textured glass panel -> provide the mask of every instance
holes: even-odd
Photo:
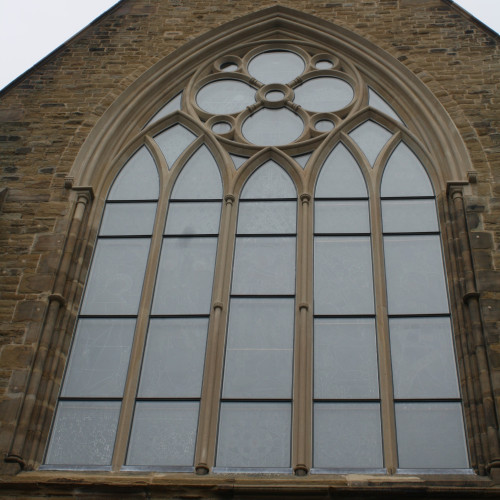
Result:
[[[304,62],[301,57],[294,53],[286,51],[272,51],[262,53],[253,58],[248,65],[248,70],[251,75],[263,84],[276,83],[280,83],[285,84],[292,81],[302,73],[305,67]]]
[[[335,125],[332,121],[328,120],[319,120],[314,125],[316,130],[323,132],[327,132],[331,130],[335,127]]]
[[[317,318],[314,323],[314,397],[320,399],[361,399],[378,397],[378,376],[376,335],[374,319]]]
[[[232,159],[236,169],[240,169],[238,168],[249,158],[236,155],[230,154],[231,159]]]
[[[158,111],[148,123],[148,125],[164,117],[173,112],[181,109],[182,92],[180,93],[172,99],[162,108]]]
[[[232,294],[295,294],[295,237],[261,237],[257,238],[245,237],[239,237],[236,242],[232,290]]]
[[[370,120],[368,120],[348,134],[358,145],[368,160],[371,166],[374,166],[375,161],[383,147],[392,136],[392,132],[390,132],[386,129],[378,124]]]
[[[390,105],[384,100],[374,91],[370,88],[368,88],[369,96],[369,106],[374,108],[384,113],[392,118],[399,123],[403,123],[399,117]]]
[[[262,201],[256,202],[246,202],[242,201],[239,206],[238,225],[237,234],[255,234],[292,233],[296,233],[296,202],[266,202]]]
[[[304,124],[302,120],[298,115],[286,108],[271,109],[264,108],[249,116],[244,122],[242,126],[242,132],[245,138],[250,142],[261,146],[289,144],[299,138],[304,129]]]
[[[136,402],[134,417],[126,465],[180,466],[193,466],[199,404],[196,402]]]
[[[232,127],[228,122],[224,122],[223,121],[215,123],[212,127],[212,131],[215,133],[222,134],[226,133],[230,131]]]
[[[62,391],[62,396],[71,397],[122,397],[135,327],[135,319],[97,319],[81,318],[78,324]]]
[[[393,368],[394,390],[396,398],[406,399],[427,398],[460,398],[459,393],[450,320],[444,317],[424,318],[393,318],[389,321],[391,345],[391,356]]]
[[[365,181],[358,165],[354,158],[344,145],[340,143],[334,149],[323,164],[316,186],[315,197],[339,197],[343,198],[356,197],[368,197]]]
[[[382,178],[381,191],[381,197],[434,196],[430,181],[424,168],[421,163],[415,155],[404,143],[400,143],[393,152],[388,161]]]
[[[232,298],[230,305],[230,310],[225,362],[223,398],[291,398],[294,321],[294,299],[258,299],[248,298],[242,299]]]
[[[368,210],[368,201],[315,201],[315,233],[370,233],[370,224]]]
[[[278,101],[282,100],[285,96],[283,92],[276,90],[275,90],[267,93],[265,97],[267,100],[275,102]]]
[[[222,198],[222,184],[219,170],[214,158],[206,146],[202,146],[196,151],[183,168],[176,181],[172,193],[171,199],[218,199]]]
[[[121,402],[61,401],[58,406],[45,463],[53,465],[110,465],[112,456]]]
[[[150,243],[150,239],[139,239],[121,238],[119,239],[100,239],[97,244],[86,288],[81,314],[108,315],[137,314]]]
[[[468,461],[462,414],[462,408],[460,403],[452,402],[448,403],[395,403],[399,464],[399,468],[423,468],[427,469],[440,468],[468,468]]]
[[[290,467],[291,405],[287,403],[222,403],[221,406],[216,465],[220,467],[256,467],[261,468]]]
[[[154,137],[155,140],[160,147],[165,158],[169,169],[171,168],[180,155],[196,138],[194,134],[181,125],[176,125],[171,127]]]
[[[208,324],[208,318],[169,318],[163,319],[153,318],[150,322],[141,375],[139,391],[139,397],[163,397],[167,398],[184,397],[200,398]]]
[[[352,87],[346,82],[338,78],[330,77],[321,77],[308,80],[294,89],[295,97],[294,102],[307,110],[315,112],[322,112],[333,111],[341,109],[348,105],[352,100],[354,95]]]
[[[236,80],[224,79],[209,83],[200,89],[197,94],[196,99],[198,106],[207,112],[218,115],[236,113],[244,109],[255,102],[255,89],[245,83]]]
[[[384,232],[431,232],[439,230],[435,204],[434,200],[382,200],[383,228]]]
[[[152,310],[153,314],[208,314],[210,310],[210,304],[214,271],[217,241],[216,237],[198,238],[168,238],[164,240],[161,254]]]
[[[372,265],[370,241],[370,237],[315,237],[315,265],[314,270],[315,314],[320,315],[345,314],[372,314],[374,310],[372,275]]]
[[[390,314],[421,314],[448,313],[448,307],[447,296],[439,236],[384,236],[384,242],[387,282],[388,308]]]
[[[314,448],[313,467],[318,468],[338,468],[342,469],[359,468],[382,468],[383,464],[380,410],[378,403],[315,403],[314,408],[314,439],[313,444]]]
[[[108,196],[108,200],[127,200],[150,199],[157,199],[159,194],[159,178],[155,163],[151,155],[145,146],[142,146],[128,161],[122,169],[115,180]]]
[[[218,234],[221,209],[221,202],[202,202],[188,203],[190,202],[176,203],[170,203],[166,225],[165,234],[174,235],[205,234]]]
[[[246,182],[241,194],[241,199],[265,199],[296,198],[297,194],[293,183],[291,179],[284,169],[271,160],[267,162],[257,169]]]
[[[130,235],[152,235],[156,211],[156,203],[124,203],[112,204],[108,203],[105,210],[99,234],[103,236]]]
[[[306,155],[302,155],[293,157],[294,160],[303,168],[305,168],[307,163],[309,160],[311,156],[311,154],[304,154]]]

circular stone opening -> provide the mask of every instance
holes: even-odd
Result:
[[[320,120],[318,120],[315,124],[315,129],[318,131],[323,132],[327,132],[331,130],[335,127],[335,125],[332,121],[324,119]]]
[[[220,70],[226,72],[235,71],[238,69],[238,65],[232,62],[225,62],[220,65]]]
[[[268,101],[275,102],[282,100],[285,96],[283,92],[278,90],[273,90],[266,93],[265,97]]]
[[[220,121],[213,124],[211,128],[214,133],[221,134],[227,133],[231,130],[232,126],[227,122]]]
[[[333,63],[329,60],[328,60],[324,59],[326,60],[321,60],[317,61],[315,65],[316,69],[330,69],[333,67]]]

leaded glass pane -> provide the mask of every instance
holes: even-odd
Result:
[[[134,235],[148,236],[152,234],[156,211],[156,202],[152,203],[108,203],[105,210],[99,234],[103,236]]]
[[[382,200],[382,215],[384,232],[436,232],[439,230],[434,199],[428,200]]]
[[[192,203],[188,202],[176,203],[170,203],[165,231],[166,235],[184,235],[207,234],[217,235],[219,228],[219,224],[221,209],[221,202],[198,202]]]
[[[371,166],[373,166],[377,158],[383,147],[392,136],[393,133],[371,120],[368,120],[348,134],[358,145],[368,160]]]
[[[223,79],[215,81],[207,84],[200,89],[197,94],[196,99],[198,106],[208,113],[219,115],[236,113],[244,109],[255,102],[255,89],[243,82],[236,80]]]
[[[300,75],[303,71],[305,67],[304,62],[301,57],[294,53],[286,51],[270,51],[259,54],[253,58],[248,65],[248,70],[251,75],[263,84],[278,83],[286,84],[290,82]]]
[[[154,137],[155,140],[160,147],[165,158],[169,169],[170,169],[183,151],[193,142],[196,137],[194,134],[181,125],[174,125]]]
[[[296,232],[296,202],[266,202],[262,201],[254,202],[247,202],[241,201],[239,208],[238,223],[237,234],[283,234]]]
[[[369,106],[381,111],[392,118],[397,122],[402,123],[401,119],[399,117],[392,107],[374,91],[370,88],[368,88],[369,98]]]
[[[288,174],[277,164],[274,161],[270,160],[257,169],[246,182],[241,194],[241,199],[271,199],[296,198],[296,191],[292,181]]]
[[[368,201],[315,201],[315,233],[370,233],[370,223],[368,209]]]
[[[306,81],[294,89],[295,97],[294,102],[309,111],[320,112],[336,111],[345,107],[352,101],[354,94],[352,87],[346,81],[333,77],[318,77]]]
[[[182,92],[170,100],[167,104],[158,111],[148,123],[148,125],[153,123],[173,112],[181,109]]]

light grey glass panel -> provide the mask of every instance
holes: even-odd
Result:
[[[277,164],[274,161],[270,160],[257,169],[246,182],[241,195],[241,199],[266,199],[295,198],[297,195],[293,182],[287,173]]]
[[[365,399],[378,397],[378,376],[376,335],[374,319],[337,319],[333,318],[325,319],[315,319],[314,326],[314,397],[318,399]]]
[[[265,97],[268,101],[276,102],[282,100],[285,96],[283,92],[278,90],[274,90],[267,93]]]
[[[323,132],[327,132],[331,130],[335,127],[335,125],[332,121],[324,119],[316,122],[314,126],[316,130]]]
[[[421,236],[384,236],[384,242],[387,284],[388,306],[389,314],[423,314],[448,313],[448,303],[439,235],[423,235]]]
[[[232,290],[232,294],[260,294],[264,295],[281,294],[295,294],[295,237],[261,237],[257,238],[247,237],[238,237],[236,243]]]
[[[290,467],[291,411],[291,405],[287,403],[221,403],[216,466],[221,467],[236,467],[261,468]]]
[[[333,67],[333,63],[331,61],[327,60],[321,60],[316,62],[315,67],[318,69],[330,69]]]
[[[52,465],[110,465],[112,456],[121,403],[117,402],[61,401],[58,406],[45,463]]]
[[[194,134],[181,125],[176,125],[171,127],[154,137],[155,140],[160,147],[165,158],[169,169],[171,168],[180,155],[196,138]]]
[[[434,200],[382,200],[383,232],[436,232],[439,230],[437,218],[436,208]]]
[[[135,319],[95,319],[81,318],[78,324],[62,391],[62,396],[71,397],[122,397],[135,328]]]
[[[301,57],[294,53],[286,51],[271,51],[262,53],[253,58],[248,65],[248,70],[251,75],[259,81],[265,84],[274,83],[280,83],[285,84],[292,81],[302,73],[305,67],[304,61]]]
[[[316,186],[315,197],[339,197],[343,198],[356,197],[368,197],[365,181],[358,165],[354,158],[344,145],[340,143],[334,149],[323,164]]]
[[[239,168],[249,158],[236,155],[230,154],[230,156],[233,161],[234,165],[236,169],[240,169]]]
[[[214,158],[211,154],[206,146],[202,146],[196,151],[183,168],[176,181],[171,196],[172,199],[218,199],[222,198],[222,184],[220,174]]]
[[[208,324],[208,318],[172,318],[160,319],[154,318],[150,321],[139,389],[139,397],[163,397],[167,398],[184,397],[200,398],[201,388]]]
[[[103,236],[132,235],[151,235],[153,230],[156,210],[156,202],[152,203],[129,203],[107,204],[104,214],[99,234]]]
[[[424,318],[393,318],[389,321],[391,345],[391,356],[393,368],[394,390],[396,398],[405,399],[430,398],[459,398],[459,392],[450,320],[444,317]]]
[[[150,243],[150,239],[139,239],[121,238],[119,239],[100,239],[97,244],[88,280],[84,299],[81,314],[106,315],[137,314]]]
[[[219,134],[223,134],[228,132],[232,129],[232,125],[227,122],[221,121],[212,125],[212,131],[215,133]]]
[[[216,237],[198,238],[192,238],[168,238],[164,240],[160,261],[152,309],[153,314],[174,314],[178,315],[191,314],[208,314],[210,310],[210,304],[214,271],[217,241]]]
[[[296,202],[266,202],[262,201],[256,202],[245,202],[240,202],[238,218],[238,234],[251,234],[296,233]]]
[[[182,92],[180,93],[172,99],[162,108],[158,111],[148,123],[148,125],[153,123],[173,112],[181,109]]]
[[[290,398],[292,385],[293,340],[294,326],[294,299],[260,299],[248,298],[242,299],[232,298],[230,305],[230,311],[225,362],[223,398]]]
[[[383,147],[392,136],[392,132],[389,132],[388,130],[371,120],[368,120],[348,134],[358,145],[368,160],[371,166],[374,166],[375,161]]]
[[[373,314],[374,308],[371,249],[369,237],[315,237],[315,265],[314,270],[315,314],[320,315],[345,314]]]
[[[293,157],[294,160],[303,168],[305,168],[311,156],[311,154],[304,154],[306,155],[302,155]]]
[[[286,108],[270,109],[264,108],[249,116],[244,122],[242,126],[242,132],[245,138],[250,142],[261,146],[289,144],[299,138],[304,129],[304,124],[301,118],[296,114]]]
[[[294,89],[295,97],[294,102],[307,110],[315,112],[323,112],[339,110],[345,107],[352,101],[354,94],[352,87],[346,82],[338,78],[330,77],[320,77],[308,80]]]
[[[108,196],[108,200],[126,200],[149,199],[157,199],[159,194],[159,178],[155,163],[151,155],[145,146],[142,146],[124,166],[115,180]]]
[[[395,403],[399,467],[408,469],[421,468],[429,469],[448,468],[468,468],[468,461],[462,414],[462,408],[460,403],[452,402],[448,403]]]
[[[421,163],[415,155],[404,143],[400,143],[396,148],[390,157],[385,169],[382,179],[381,192],[381,197],[434,196],[432,187],[428,176],[424,168]]]
[[[243,82],[229,79],[224,79],[209,83],[200,89],[197,94],[196,99],[198,106],[207,112],[217,115],[237,113],[255,102],[255,89]]]
[[[129,465],[176,466],[193,466],[199,403],[195,402],[137,402],[135,410],[126,464]]]
[[[397,114],[389,104],[384,100],[374,91],[370,88],[368,88],[369,98],[369,106],[374,108],[384,113],[392,118],[399,123],[403,123]]]
[[[174,235],[205,234],[218,234],[221,209],[221,202],[202,202],[188,203],[190,202],[176,203],[170,203],[166,225],[165,234]]]
[[[368,209],[368,201],[315,201],[315,233],[370,233],[370,223]]]
[[[314,436],[313,444],[314,448],[313,464],[314,468],[338,468],[342,469],[359,468],[383,468],[382,441],[380,415],[380,408],[378,403],[315,403],[314,408]]]

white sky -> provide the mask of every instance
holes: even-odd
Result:
[[[0,90],[71,37],[116,3],[118,0],[0,0]],[[456,0],[454,1],[500,34],[500,0]]]

